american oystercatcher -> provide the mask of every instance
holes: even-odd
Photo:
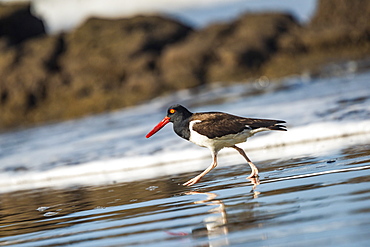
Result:
[[[209,148],[212,154],[213,160],[212,164],[200,174],[183,184],[185,186],[190,186],[202,180],[200,179],[217,166],[217,155],[220,150],[226,147],[234,148],[246,159],[252,170],[251,175],[247,178],[254,178],[258,177],[258,169],[247,156],[242,148],[236,146],[235,144],[245,142],[248,138],[261,131],[274,130],[286,131],[286,126],[282,125],[285,121],[280,120],[258,119],[241,117],[225,113],[219,112],[192,113],[182,105],[177,104],[170,107],[167,112],[167,116],[152,129],[146,136],[147,139],[157,132],[170,122],[172,122],[175,133],[181,137],[200,146]]]

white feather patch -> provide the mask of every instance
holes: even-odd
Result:
[[[204,135],[202,135],[197,132],[193,129],[194,124],[199,123],[202,121],[200,120],[194,120],[189,123],[190,135],[190,136],[189,140],[194,143],[200,146],[209,148],[212,152],[216,152],[216,153],[220,150],[225,147],[230,147],[235,145],[236,144],[244,142],[250,137],[256,133],[261,131],[270,130],[266,128],[261,128],[253,130],[250,130],[250,128],[246,129],[243,131],[239,133],[235,134],[231,134],[220,137],[218,137],[211,139]]]

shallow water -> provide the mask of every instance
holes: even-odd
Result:
[[[345,147],[335,154],[327,155],[298,157],[294,159],[283,159],[258,162],[261,173],[260,184],[254,185],[246,179],[249,169],[247,165],[241,164],[219,168],[208,175],[193,189],[179,185],[198,173],[188,173],[128,183],[114,183],[102,186],[86,186],[57,189],[48,188],[13,192],[1,194],[0,245],[6,246],[195,246],[367,246],[370,242],[370,144]]]

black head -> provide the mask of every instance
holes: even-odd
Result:
[[[167,117],[171,118],[169,120],[169,121],[174,123],[182,121],[185,119],[189,118],[193,113],[191,113],[188,109],[181,105],[177,104],[170,106],[167,111]]]
[[[167,112],[167,116],[152,129],[146,136],[146,139],[150,137],[161,129],[167,124],[172,121],[175,132],[180,136],[186,139],[189,139],[190,135],[189,128],[188,130],[189,119],[192,115],[193,114],[184,107],[182,105],[176,104],[177,105],[172,105],[168,110]]]

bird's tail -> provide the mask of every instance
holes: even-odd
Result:
[[[287,122],[280,120],[274,120],[273,124],[267,127],[268,129],[272,130],[287,131],[287,129],[285,128],[287,128],[284,124]]]

